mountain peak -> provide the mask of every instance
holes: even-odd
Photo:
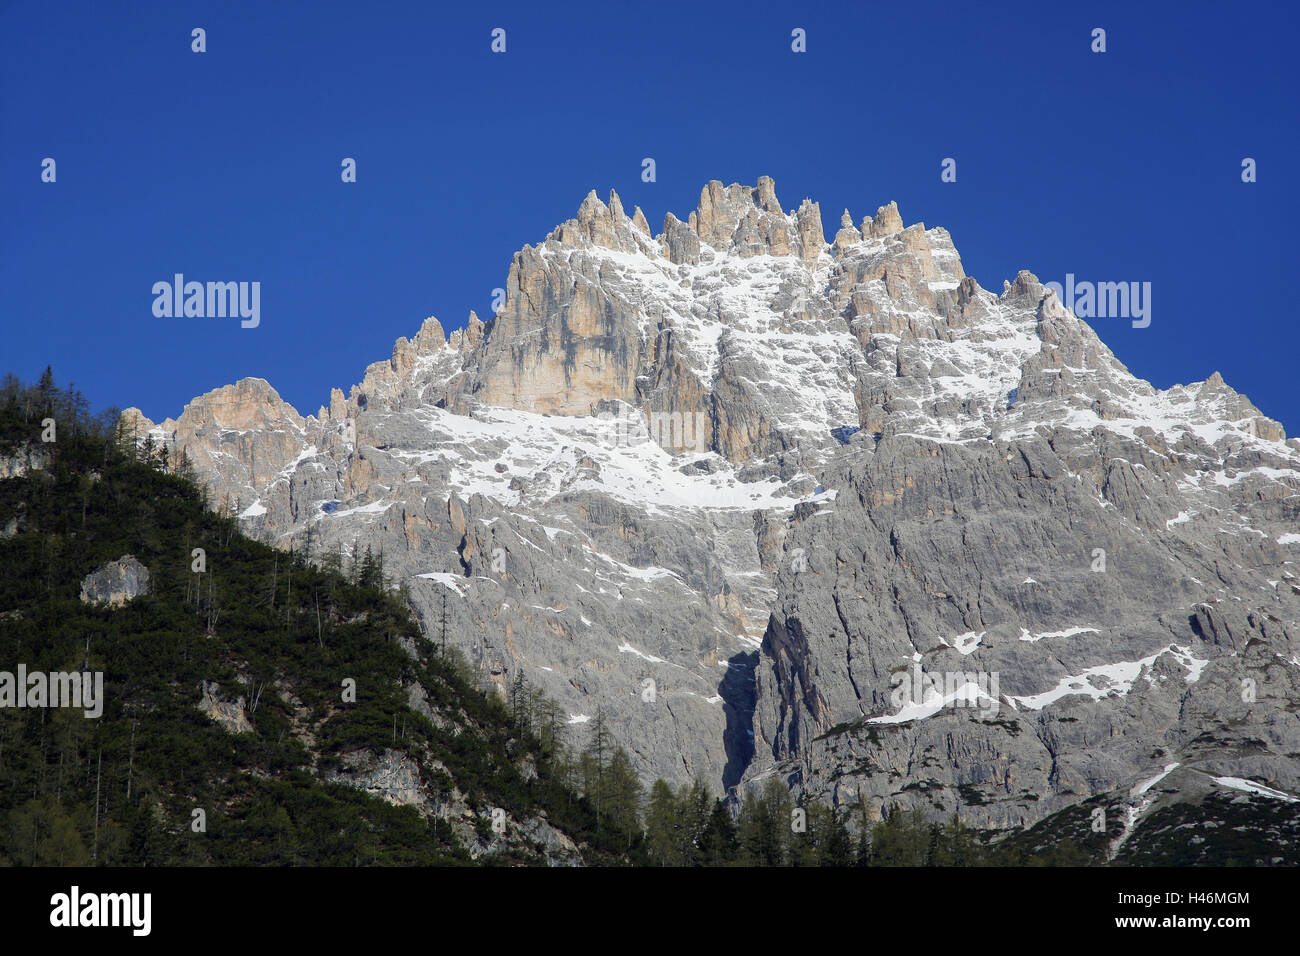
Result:
[[[946,229],[906,225],[892,200],[856,229],[847,208],[828,247],[816,201],[782,212],[770,176],[754,185],[707,183],[687,221],[666,213],[662,235],[651,238],[642,212],[589,192],[575,216],[512,258],[500,310],[485,324],[475,314],[445,349],[433,317],[317,419],[301,422],[260,379],[196,399],[166,432],[224,498],[271,540],[350,547],[359,539],[382,551],[428,621],[445,607],[483,679],[503,686],[522,669],[580,723],[602,706],[644,774],[684,782],[699,774],[726,786],[767,773],[799,778],[812,795],[886,802],[963,810],[988,827],[1020,825],[1146,772],[1149,752],[1109,728],[1141,726],[1144,740],[1195,740],[1237,676],[1233,648],[1260,646],[1295,660],[1300,611],[1289,583],[1297,542],[1289,502],[1300,498],[1300,448],[1214,374],[1203,384],[1159,390],[1136,376],[1027,269],[993,295],[966,274]],[[918,661],[964,672],[966,660],[1004,680],[1006,721],[967,721],[967,713],[892,706],[889,675]],[[889,768],[959,737],[972,755],[970,765],[930,767],[901,781]],[[653,677],[673,706],[649,711],[632,702],[642,679]],[[1029,721],[1047,725],[1070,761],[1046,750]],[[1260,774],[1292,793],[1300,780],[1259,763]],[[1029,780],[1006,790],[1008,760]],[[1109,576],[1092,565],[1103,551],[1112,562]]]

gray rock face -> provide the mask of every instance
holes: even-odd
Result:
[[[344,770],[328,772],[323,776],[326,781],[344,782],[394,805],[420,807],[426,803],[427,798],[421,783],[418,765],[407,755],[391,750],[378,754],[367,751],[350,752],[343,758]]]
[[[114,608],[121,607],[138,596],[149,593],[149,570],[132,555],[124,555],[116,561],[110,562],[95,570],[83,580],[79,598],[85,603],[103,605]]]
[[[26,444],[13,454],[9,455],[0,455],[0,479],[24,476],[34,470],[42,470],[48,467],[50,459],[49,453],[38,446]]]
[[[1048,442],[945,444],[910,437],[883,441],[867,461],[849,465],[832,511],[797,513],[786,547],[801,547],[808,558],[805,572],[784,568],[777,575],[778,601],[760,665],[756,727],[761,755],[750,774],[784,773],[825,799],[954,811],[987,827],[1020,825],[1169,762],[1191,763],[1206,746],[1250,764],[1258,778],[1292,790],[1300,783],[1297,749],[1300,657],[1296,640],[1300,601],[1289,583],[1288,559],[1276,540],[1224,530],[1192,536],[1175,515],[1147,515],[1163,482],[1150,467],[1126,470],[1127,482],[1093,484],[1085,471],[1067,467]],[[945,678],[934,691],[917,674]]]
[[[991,294],[968,276],[946,230],[905,224],[892,202],[854,228],[848,209],[829,244],[815,202],[784,214],[766,176],[755,187],[709,183],[686,223],[670,215],[653,238],[641,213],[589,194],[577,216],[513,258],[501,313],[445,338],[435,318],[314,415],[300,416],[263,381],[250,379],[194,400],[179,418],[154,425],[133,409],[125,416],[138,433],[186,451],[215,496],[270,542],[320,553],[369,544],[408,587],[429,637],[460,645],[487,683],[504,688],[518,670],[566,709],[576,738],[599,705],[645,776],[732,786],[780,773],[795,787],[840,804],[913,805],[997,828],[1024,823],[1177,762],[1226,761],[1265,785],[1294,793],[1300,744],[1295,681],[1300,674],[1300,445],[1219,378],[1161,391],[1138,379],[1029,272]]]

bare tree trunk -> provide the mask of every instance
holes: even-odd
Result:
[[[102,772],[102,747],[98,754],[96,785],[94,833],[92,853],[92,863],[97,862],[97,850],[98,832],[100,809],[100,784]]]
[[[135,742],[136,721],[132,721],[132,731],[130,751],[128,777],[128,781],[126,793],[127,802],[129,806],[131,796],[133,773],[134,746]]]

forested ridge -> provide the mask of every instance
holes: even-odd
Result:
[[[103,671],[106,701],[101,719],[86,719],[78,709],[0,709],[0,860],[16,865],[333,864],[470,863],[466,837],[437,815],[395,805],[326,777],[346,771],[345,757],[362,752],[410,757],[435,805],[455,803],[492,849],[479,862],[539,863],[543,856],[524,839],[492,840],[492,811],[503,809],[512,823],[541,814],[580,845],[585,862],[622,862],[629,844],[564,780],[556,741],[518,729],[500,698],[480,692],[459,656],[423,639],[400,594],[384,586],[381,558],[371,555],[312,563],[304,555],[281,552],[241,535],[233,516],[213,513],[182,462],[170,462],[117,436],[115,411],[92,417],[76,389],[59,389],[48,372],[35,387],[8,377],[0,388],[0,457],[32,469],[0,483],[0,667],[47,671]],[[149,593],[113,610],[81,602],[80,583],[93,570],[130,553],[150,570]],[[229,733],[197,708],[204,682],[218,684],[222,698],[243,699],[252,733]],[[426,701],[433,720],[409,706],[413,688]],[[355,681],[355,703],[342,700],[346,679]],[[55,420],[55,441],[40,440],[48,419]],[[205,571],[193,571],[195,548],[203,549]],[[205,831],[194,830],[194,811],[204,811]]]

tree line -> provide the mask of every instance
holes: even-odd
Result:
[[[544,739],[546,754],[568,787],[588,800],[600,828],[616,837],[612,843],[634,863],[662,867],[734,866],[751,867],[856,867],[871,866],[948,867],[1028,865],[1086,865],[1098,859],[1069,841],[1059,841],[1044,852],[1029,852],[1017,845],[993,842],[992,835],[970,827],[954,812],[943,823],[932,821],[919,809],[890,808],[873,814],[864,803],[838,809],[810,800],[797,803],[783,779],[773,776],[739,794],[715,795],[702,779],[675,788],[661,777],[646,791],[623,748],[613,741],[603,709],[597,709],[582,746],[571,751],[566,745],[562,709],[517,674],[508,692],[509,717],[519,733]]]

